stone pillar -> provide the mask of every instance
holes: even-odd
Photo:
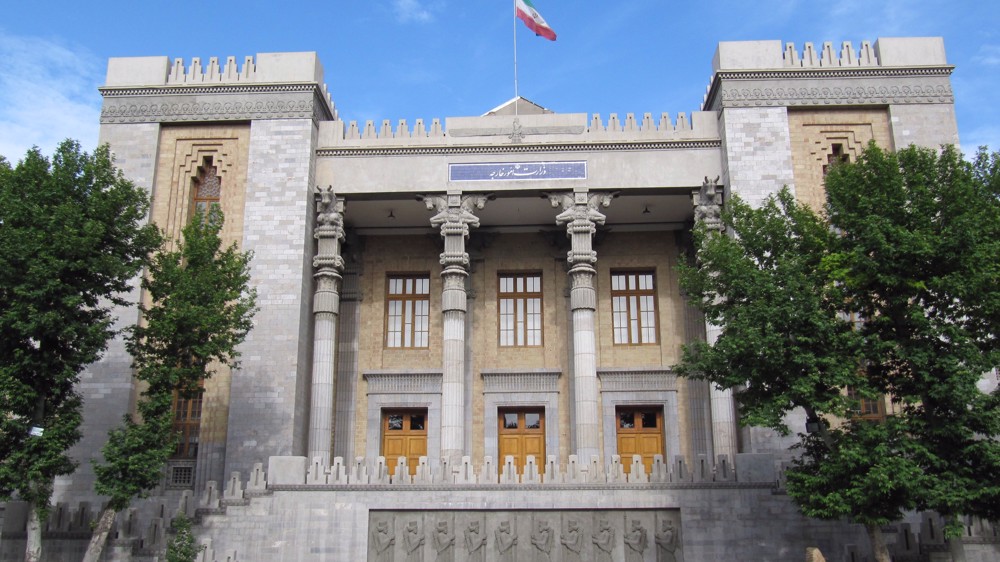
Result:
[[[737,452],[737,426],[734,401],[731,389],[721,389],[710,383],[710,396],[712,427],[712,443],[714,456],[726,454],[731,460]],[[706,177],[701,188],[692,192],[692,198],[696,223],[705,225],[708,230],[722,236],[721,208],[722,204],[722,194],[718,184],[718,177],[713,180]],[[721,333],[721,328],[706,321],[706,342],[713,345]]]
[[[596,254],[592,247],[592,238],[598,224],[603,225],[606,217],[596,209],[600,206],[607,207],[617,192],[600,192],[590,193],[584,188],[579,188],[571,194],[548,194],[552,207],[560,207],[564,210],[556,216],[556,224],[567,226],[567,235],[571,241],[571,248],[567,256],[571,288],[570,303],[572,314],[573,347],[574,407],[576,439],[576,454],[587,462],[594,455],[601,455],[599,435],[601,417],[599,407],[595,330],[596,292],[594,285]]]
[[[467,296],[465,286],[470,258],[464,247],[470,228],[479,226],[479,219],[472,213],[473,209],[482,209],[491,195],[462,195],[460,191],[441,195],[421,196],[428,210],[438,211],[430,220],[432,225],[439,228],[444,242],[444,251],[441,256],[443,288],[442,297],[443,329],[443,347],[441,417],[441,457],[449,460],[450,466],[458,466],[462,456],[469,453],[465,450],[465,347]]]
[[[316,288],[313,301],[314,333],[308,450],[309,460],[319,456],[324,465],[329,466],[332,441],[332,431],[334,387],[335,342],[340,303],[340,293],[344,264],[341,254],[341,243],[345,236],[343,225],[344,198],[334,195],[332,188],[320,189],[316,195],[316,223],[314,235],[318,242],[313,264],[315,271]]]

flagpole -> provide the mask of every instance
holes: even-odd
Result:
[[[513,50],[514,58],[513,56],[514,68],[514,85],[515,95],[514,99],[515,113],[516,117],[518,114],[518,88],[517,65],[517,7],[516,0],[513,1],[514,13],[513,23],[514,25],[514,45]]]

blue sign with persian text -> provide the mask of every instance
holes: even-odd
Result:
[[[525,181],[546,180],[587,179],[587,161],[561,161],[555,162],[488,163],[449,164],[449,181]]]

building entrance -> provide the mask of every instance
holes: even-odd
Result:
[[[419,461],[419,457],[427,455],[427,409],[419,410],[383,410],[383,431],[382,454],[386,459],[386,463],[391,467],[397,463],[399,457],[406,457],[410,475],[415,475]]]
[[[533,455],[540,474],[544,472],[545,454],[544,409],[499,409],[498,431],[499,459],[500,464],[504,463],[506,456],[512,456],[519,475],[523,473],[523,469],[528,455]]]
[[[661,408],[651,407],[618,407],[617,412],[617,449],[626,473],[630,471],[633,455],[637,454],[642,456],[642,461],[645,466],[647,474],[651,471],[654,455],[662,455],[664,450],[663,413]]]

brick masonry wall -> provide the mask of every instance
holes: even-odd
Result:
[[[851,161],[855,161],[869,141],[873,140],[884,149],[893,149],[894,145],[889,126],[889,118],[886,109],[865,109],[845,108],[841,109],[808,109],[789,111],[788,116],[797,200],[817,210],[823,207],[825,198],[823,166],[828,164],[828,157],[832,152],[832,144],[840,144]]]
[[[311,262],[314,244],[312,236],[312,153],[315,143],[315,130],[310,119],[254,121],[251,126],[242,249],[254,251],[251,276],[258,293],[259,311],[254,320],[255,326],[243,346],[242,368],[233,373],[226,453],[225,475],[235,471],[248,472],[254,462],[260,462],[278,451],[288,454],[304,450],[307,427],[311,334]]]
[[[787,109],[783,107],[762,108],[728,108],[722,111],[720,122],[725,176],[723,180],[727,188],[727,195],[736,194],[753,206],[759,205],[767,196],[775,193],[786,185],[795,190]]]
[[[902,148],[911,144],[933,148],[937,148],[944,144],[959,145],[959,137],[953,104],[922,104],[918,105],[892,105],[889,109],[892,128],[893,141],[896,148]],[[971,155],[978,147],[970,146],[965,149]]]

